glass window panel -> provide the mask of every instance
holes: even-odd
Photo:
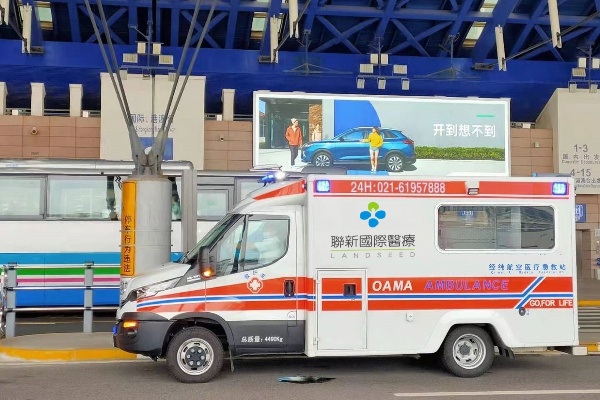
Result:
[[[43,178],[13,177],[2,177],[0,180],[0,217],[39,217],[43,216],[44,210],[44,205],[42,200]]]
[[[443,206],[438,209],[438,243],[440,248],[445,249],[481,250],[500,249],[553,249],[555,242],[555,221],[553,208],[548,206]]]
[[[221,218],[228,212],[228,190],[217,190],[203,189],[198,191],[197,196],[197,215],[199,218],[206,217]]]
[[[239,190],[240,194],[239,200],[241,200],[245,199],[248,195],[248,194],[257,189],[264,187],[264,183],[257,182],[258,179],[254,180],[243,180],[239,182]]]
[[[104,176],[95,176],[75,177],[49,176],[48,181],[48,216],[58,218],[88,219],[101,220],[116,220],[120,219],[122,193],[121,186],[122,177]]]

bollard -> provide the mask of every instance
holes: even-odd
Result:
[[[6,338],[15,337],[16,321],[15,309],[16,307],[16,293],[15,289],[17,285],[17,263],[7,263],[6,291]]]
[[[7,267],[2,265],[0,276],[0,339],[4,339],[6,334],[6,326],[5,322],[6,316],[6,291]]]
[[[94,261],[85,263],[85,278],[84,285],[85,283],[84,300],[84,319],[83,323],[84,333],[92,333],[93,329],[93,292],[92,290],[94,273],[93,272]]]

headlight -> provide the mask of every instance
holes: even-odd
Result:
[[[127,297],[127,301],[135,301],[154,296],[159,292],[173,288],[178,282],[180,279],[179,277],[173,279],[156,283],[132,290]]]

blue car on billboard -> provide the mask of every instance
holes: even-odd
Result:
[[[334,138],[305,143],[301,148],[301,156],[302,162],[320,167],[329,167],[335,164],[370,164],[369,145],[360,141],[366,139],[373,127],[357,127],[346,131]],[[384,167],[388,172],[402,172],[407,164],[413,164],[416,160],[414,141],[397,129],[380,128],[380,132],[383,136],[384,143],[379,152],[378,164]]]

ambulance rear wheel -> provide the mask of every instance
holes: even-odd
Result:
[[[444,342],[440,356],[443,367],[451,373],[457,376],[468,378],[477,377],[487,372],[493,363],[494,357],[494,346],[491,338],[485,330],[476,326],[461,326],[451,331]]]
[[[192,327],[183,330],[176,334],[168,345],[166,356],[166,360],[169,371],[178,381],[185,383],[203,383],[212,380],[221,370],[223,364],[224,356],[223,346],[217,336],[209,330],[201,327]]]

